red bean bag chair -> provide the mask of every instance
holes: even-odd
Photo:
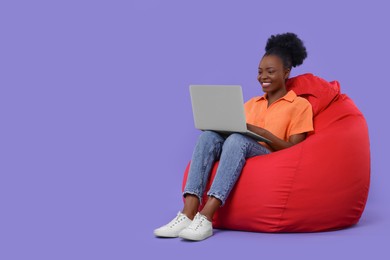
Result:
[[[370,173],[370,155],[368,130],[366,122],[362,114],[348,96],[341,93],[338,81],[328,82],[311,74],[305,74],[287,80],[287,88],[292,89],[300,96],[307,98],[312,105],[314,118],[314,131],[302,142],[290,148],[275,152],[268,155],[258,156],[248,159],[244,167],[241,175],[224,206],[219,208],[213,220],[214,228],[265,232],[311,232],[341,229],[356,224],[359,220],[365,207],[369,189]],[[214,166],[206,192],[207,192],[214,177],[218,166],[218,161]],[[189,163],[184,174],[182,190],[185,185],[189,168]],[[204,194],[205,200],[208,195]]]

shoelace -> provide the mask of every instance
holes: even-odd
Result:
[[[171,228],[183,221],[184,217],[185,216],[183,216],[179,213],[175,219],[170,223],[169,224],[170,228]]]
[[[197,219],[196,220],[200,219],[200,221],[199,222],[194,220],[188,228],[190,229],[197,230],[201,225],[202,227],[203,221],[204,223],[205,218],[201,216],[196,216]],[[195,228],[194,226],[193,223],[194,224],[196,224]]]

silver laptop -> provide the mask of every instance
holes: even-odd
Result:
[[[190,92],[194,119],[195,127],[201,130],[210,130],[222,133],[222,134],[241,133],[246,135],[258,141],[271,143],[271,141],[257,134],[252,132],[247,129],[244,108],[244,104],[241,86],[237,85],[190,85]]]

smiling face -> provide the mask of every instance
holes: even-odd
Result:
[[[258,80],[260,83],[264,92],[269,96],[283,96],[286,92],[285,81],[289,78],[290,69],[284,67],[283,62],[281,58],[275,55],[266,55],[261,59],[258,70]]]

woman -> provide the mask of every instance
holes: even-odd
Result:
[[[247,159],[254,156],[263,155],[276,151],[288,148],[305,140],[307,133],[313,130],[312,109],[310,103],[305,99],[297,96],[292,90],[288,91],[285,84],[290,74],[292,68],[302,64],[307,55],[306,49],[301,40],[294,33],[285,33],[283,34],[273,35],[268,39],[265,50],[266,52],[260,62],[258,70],[258,79],[265,94],[260,97],[254,97],[245,103],[245,107],[248,129],[270,140],[268,144],[258,142],[238,133],[232,134],[226,138],[213,131],[205,131],[200,136],[194,150],[186,184],[183,194],[185,202],[183,208],[172,221],[153,231],[156,237],[179,237],[190,240],[203,240],[213,235],[212,220],[214,214],[219,207],[223,206],[230,192],[238,179]],[[202,201],[202,196],[215,160],[220,160],[216,175],[207,194],[208,198],[202,210],[198,213],[198,209]]]

